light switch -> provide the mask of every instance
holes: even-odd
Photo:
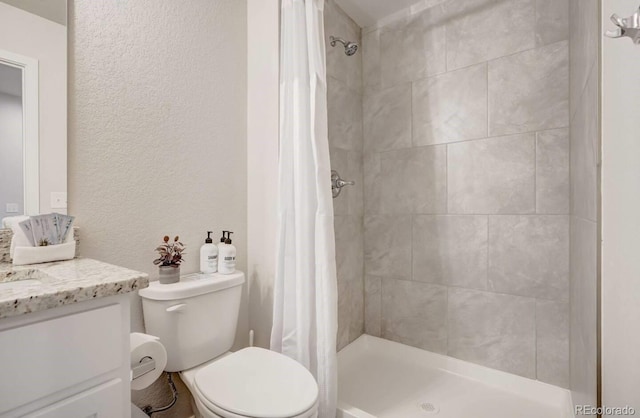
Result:
[[[7,203],[6,206],[6,213],[18,213],[18,211],[19,205],[16,203]]]
[[[51,208],[54,209],[66,209],[67,207],[67,193],[65,192],[51,192]]]

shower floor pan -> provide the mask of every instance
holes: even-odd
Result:
[[[338,353],[339,398],[337,418],[559,418],[573,418],[570,391],[558,387],[401,344],[367,335],[363,335]]]

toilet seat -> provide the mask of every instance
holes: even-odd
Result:
[[[215,361],[198,370],[194,375],[192,392],[199,406],[203,407],[214,416],[230,418],[304,418],[317,416],[318,386],[310,372],[299,363],[279,353],[255,347],[249,347]]]
[[[193,395],[195,402],[203,418],[257,418],[244,415],[240,415],[220,408],[214,404],[207,402],[203,394],[195,387]],[[317,414],[318,402],[316,401],[310,409],[298,415],[285,417],[288,418],[318,418]]]

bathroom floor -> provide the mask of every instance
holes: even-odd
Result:
[[[478,418],[568,418],[569,395],[566,390],[549,385],[442,356],[388,341],[364,335],[339,353],[339,404],[343,418],[413,418],[435,416],[443,418],[473,417]]]

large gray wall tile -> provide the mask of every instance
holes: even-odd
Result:
[[[363,77],[363,87],[378,89],[381,85],[380,51],[380,30],[377,30],[362,34],[362,55]]]
[[[374,152],[369,152],[364,154],[363,159],[363,172],[364,178],[363,182],[364,186],[364,210],[365,214],[380,214],[380,200],[382,191],[379,182],[382,176],[380,169],[380,153]]]
[[[475,66],[428,78],[418,82],[414,83],[412,95],[413,101],[413,145],[427,145],[444,143],[468,139],[487,137],[487,68],[485,63]]]
[[[489,288],[498,292],[552,300],[569,301],[569,217],[562,215],[516,215],[489,217],[489,265],[488,280]]]
[[[536,361],[537,379],[554,385],[569,388],[569,303],[538,300],[536,304],[536,348],[537,356]]]
[[[598,202],[598,187],[597,182],[599,137],[598,114],[598,102],[597,89],[598,84],[597,73],[593,73],[588,82],[571,125],[571,188],[572,214],[593,221],[597,220]]]
[[[446,34],[447,50],[447,66],[448,70],[459,68],[486,61],[532,48],[535,44],[535,0],[464,0],[462,1],[453,1],[446,3],[448,21]]]
[[[598,389],[597,378],[597,346],[588,346],[581,340],[575,340],[572,334],[570,348],[570,363],[571,379],[570,384],[572,400],[574,405],[597,405],[597,393]],[[595,417],[597,415],[585,415]]]
[[[569,126],[568,73],[568,43],[563,41],[551,45],[523,52],[489,62],[489,135],[500,135],[564,127]]]
[[[447,350],[447,288],[443,286],[402,280],[384,279],[382,283],[382,309],[381,336],[388,339],[438,353],[446,354]]]
[[[380,91],[371,89],[367,89],[364,96],[363,108],[364,126],[364,151],[381,151],[402,148],[407,148],[411,146],[411,85],[407,83]]]
[[[535,155],[534,133],[458,143],[448,145],[448,213],[470,214],[523,213],[533,213],[535,209],[534,173]]]
[[[487,269],[488,222],[486,216],[443,216],[422,215],[414,217],[413,228],[413,280],[419,281],[439,283],[448,285],[480,289],[486,289]]]
[[[365,246],[364,250],[365,266],[365,273],[385,277],[411,279],[411,230],[412,224],[411,215],[374,215],[365,217],[364,225],[365,229],[364,240]]]
[[[598,73],[597,67],[600,33],[599,4],[599,0],[570,0],[570,37],[571,75],[570,79],[571,115],[575,114],[588,79],[591,73]]]
[[[536,44],[539,46],[551,44],[560,41],[568,39],[569,31],[568,17],[569,11],[569,0],[536,0]]]
[[[325,30],[325,41],[326,57],[327,75],[342,81],[353,90],[360,92],[362,91],[362,61],[361,54],[356,54],[350,57],[344,54],[344,48],[339,44],[335,47],[330,46],[329,35],[337,36],[351,41],[360,42],[360,29],[356,23],[334,2],[328,2],[324,12]]]
[[[355,184],[342,190],[341,196],[347,200],[348,204],[348,214],[362,216],[364,213],[364,199],[363,195],[364,191],[363,156],[361,152],[353,152],[349,151],[347,157],[347,168],[344,175],[345,179],[355,181]]]
[[[563,127],[562,129],[538,132],[536,138],[536,213],[568,214],[570,210],[569,159],[569,130]]]
[[[328,101],[328,119],[330,122],[328,126],[329,142],[332,147],[362,152],[363,142],[363,136],[362,95],[348,88],[346,84],[342,81],[329,76],[327,81],[328,87],[327,99]]]
[[[402,25],[393,25],[382,29],[380,33],[380,59],[382,82],[383,87],[393,86],[397,84],[415,80],[442,72],[446,70],[445,27],[438,21],[442,18],[438,7],[423,11],[406,19]]]
[[[380,157],[380,176],[377,185],[380,189],[379,193],[380,213],[445,213],[447,204],[446,187],[446,149],[443,145],[384,152]]]
[[[530,378],[535,378],[536,369],[535,358],[535,299],[498,294],[467,289],[449,288],[448,303],[448,331],[449,335],[448,352],[451,356]]]
[[[336,346],[337,350],[344,348],[349,342],[350,338],[351,309],[352,299],[356,296],[353,291],[354,286],[350,280],[342,280],[339,276],[337,281],[338,299],[337,313],[338,325]]]
[[[573,216],[571,230],[571,319],[570,323],[571,335],[571,388],[574,395],[574,403],[579,404],[583,402],[587,404],[593,401],[596,394],[597,377],[596,373],[597,355],[597,323],[598,319],[597,310],[598,299],[597,292],[598,271],[597,260],[597,249],[598,243],[597,232],[598,228],[597,223]]]
[[[363,230],[362,217],[356,216],[334,216],[334,223],[336,250],[336,261],[338,284],[338,314],[339,330],[338,347],[342,348],[345,344],[355,340],[364,330],[364,265]]]
[[[338,328],[337,349],[339,350],[355,340],[364,333],[364,290],[362,281],[348,280],[342,280],[338,279]]]
[[[363,220],[361,216],[334,216],[334,223],[336,246],[336,260],[337,272],[340,279],[355,281],[363,281],[364,252],[364,243]]]
[[[382,309],[381,292],[381,277],[366,275],[365,280],[365,331],[367,334],[379,337],[381,334],[381,315]]]

